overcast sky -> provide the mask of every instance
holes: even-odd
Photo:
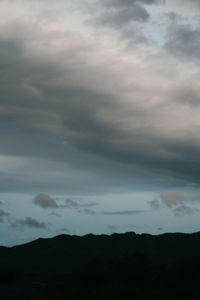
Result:
[[[124,232],[126,231],[145,232],[156,234],[171,231],[193,232],[199,230],[200,198],[200,44],[200,2],[196,0],[11,0],[0,0],[0,245],[11,245],[28,241],[41,236],[53,236],[60,233],[76,234]]]

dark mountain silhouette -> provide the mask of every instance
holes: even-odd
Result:
[[[169,264],[186,257],[195,257],[200,256],[200,233],[187,234],[179,233],[171,233],[155,236],[147,234],[138,235],[130,231],[130,233],[106,235],[94,235],[90,234],[82,237],[78,236],[62,235],[47,239],[39,239],[29,243],[9,248],[5,247],[0,247],[0,264],[1,268],[11,271],[21,271],[25,272],[29,271],[36,272],[68,272],[97,257],[109,255],[119,257],[128,254],[140,253],[145,255],[151,263],[159,263]]]
[[[200,233],[188,234],[175,233],[156,236],[146,234],[124,233],[126,234],[99,235],[95,236],[91,234],[82,237],[76,236],[62,235],[48,239],[39,239],[26,244],[9,248],[0,246],[0,300],[67,300],[116,300],[171,299],[195,299],[199,291],[200,257]]]

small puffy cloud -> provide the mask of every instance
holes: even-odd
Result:
[[[113,225],[108,225],[107,228],[111,231],[116,231],[117,227]]]
[[[191,215],[195,213],[200,211],[198,208],[191,206],[195,203],[200,205],[200,196],[198,195],[194,195],[184,194],[176,192],[170,193],[172,192],[164,192],[160,194],[160,201],[158,200],[153,200],[148,202],[152,208],[157,209],[163,206],[172,209],[173,214],[176,216],[182,216]]]
[[[181,205],[174,209],[174,211],[173,211],[175,216],[184,216],[191,215],[197,212],[197,209],[195,209],[185,205],[186,204],[181,204]]]
[[[176,193],[164,192],[160,194],[160,198],[164,205],[168,206],[166,207],[171,207],[179,205],[179,204],[184,202],[186,199],[185,195],[182,194],[177,192]]]
[[[50,195],[44,194],[39,194],[34,198],[33,203],[43,208],[57,208],[59,207],[54,199],[49,196]]]
[[[55,212],[52,212],[47,215],[50,216],[61,217],[61,214],[59,214]]]
[[[159,200],[155,199],[148,202],[148,204],[154,209],[159,209],[161,206],[161,204]]]
[[[200,205],[200,195],[189,195],[176,192],[174,193],[166,192],[164,192],[160,194],[160,198],[162,203],[166,206],[168,207],[172,207],[177,206],[181,204],[188,204],[199,203]]]
[[[89,208],[95,206],[99,205],[98,204],[97,202],[91,202],[85,203],[81,203],[73,199],[68,198],[64,200],[64,203],[60,204],[59,207],[61,208],[78,209],[82,208],[84,209]]]
[[[89,215],[93,215],[97,214],[97,212],[93,210],[86,208],[82,208],[84,209],[79,209],[78,212],[81,213]]]
[[[65,199],[64,204],[60,205],[60,207],[65,208],[78,208],[80,206],[78,202],[72,199],[68,198],[69,199]]]
[[[32,219],[34,218],[28,216],[24,219],[19,219],[15,221],[12,225],[12,227],[26,227],[40,229],[46,228],[46,224],[44,222],[40,222],[35,219]]]
[[[163,228],[160,226],[158,226],[157,229],[159,231],[163,231]]]
[[[46,194],[41,194],[43,193],[39,194],[34,198],[33,203],[45,209],[54,208],[59,209],[57,208],[64,209],[71,209],[80,210],[80,212],[86,213],[91,213],[93,211],[88,208],[98,205],[98,203],[96,202],[81,203],[73,199],[69,198],[63,200],[60,199],[55,200],[48,195]],[[58,217],[62,216],[54,211],[48,214],[49,215]]]
[[[3,210],[0,210],[0,223],[2,223],[6,220],[4,219],[10,215],[8,212],[7,212]]]
[[[56,231],[59,233],[63,232],[68,233],[71,231],[67,228],[65,227],[64,227],[59,229]]]

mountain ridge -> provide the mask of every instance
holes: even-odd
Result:
[[[115,232],[110,234],[93,234],[91,233],[80,236],[78,235],[62,234],[56,235],[52,237],[41,237],[24,243],[11,246],[8,246],[0,245],[0,248],[3,248],[10,249],[23,246],[29,244],[35,243],[36,241],[51,240],[55,240],[55,239],[63,237],[64,238],[68,237],[69,238],[79,238],[98,237],[108,237],[117,236],[134,235],[139,237],[144,236],[155,237],[172,236],[176,235],[185,236],[190,236],[199,235],[200,237],[200,231],[195,232],[191,233],[177,232],[168,232],[160,234],[139,233],[136,233],[132,231],[130,231],[123,233],[119,233]]]
[[[110,235],[100,234],[102,235],[87,234],[82,236],[63,234],[50,238],[40,238],[25,244],[8,247],[0,246],[0,266],[6,270],[20,272],[26,272],[30,271],[35,272],[69,272],[74,269],[79,268],[89,261],[102,256],[116,256],[121,257],[128,254],[140,253],[144,255],[153,263],[173,263],[183,258],[192,257],[200,257],[200,232],[190,233],[165,233],[160,235],[140,234],[133,232],[128,232],[124,233],[114,233]]]

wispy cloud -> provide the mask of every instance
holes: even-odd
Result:
[[[10,216],[10,212],[9,214],[8,212],[1,209],[0,210],[0,223],[3,223],[4,222],[6,218]]]
[[[47,215],[50,216],[61,217],[62,215],[55,212],[52,212]]]
[[[46,194],[39,194],[34,198],[33,203],[45,209],[55,208],[56,209],[73,209],[81,211],[79,212],[83,212],[88,213],[93,211],[88,208],[96,206],[99,204],[96,202],[89,202],[83,203],[83,201],[79,201],[69,198],[62,200],[64,199],[60,199],[56,200]],[[59,216],[61,215],[55,212],[52,212],[47,215],[55,216]]]
[[[198,214],[200,210],[196,209],[197,208],[192,208],[184,204],[182,204],[178,206],[173,210],[174,215],[177,216],[185,216],[192,215],[198,212]]]
[[[11,226],[14,228],[19,227],[25,227],[39,229],[44,229],[46,228],[46,224],[44,222],[40,222],[35,219],[31,217],[28,216],[24,219],[19,219],[14,222]]]
[[[111,231],[116,231],[117,229],[117,227],[113,225],[108,225],[107,228]]]
[[[103,211],[99,214],[106,215],[110,215],[110,216],[114,215],[112,216],[119,215],[134,215],[144,213],[147,211],[143,210],[123,210],[121,211]]]
[[[72,208],[76,209],[79,208],[80,204],[76,201],[72,199],[68,198],[69,199],[65,199],[63,204],[60,204],[59,207],[64,208]]]
[[[78,212],[81,213],[89,215],[95,215],[99,213],[95,211],[94,210],[86,208],[81,208],[83,209],[79,209]]]
[[[159,209],[161,206],[161,204],[159,200],[155,199],[154,199],[150,201],[148,201],[148,204],[154,209]]]
[[[81,213],[83,213],[91,215],[108,215],[112,216],[123,215],[133,215],[143,213],[147,211],[141,210],[129,210],[113,211],[96,211],[89,209],[82,209],[78,211]]]
[[[63,227],[59,229],[57,229],[57,233],[59,233],[59,234],[63,232],[68,233],[70,233],[70,231],[67,227]]]

